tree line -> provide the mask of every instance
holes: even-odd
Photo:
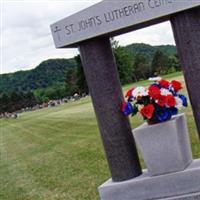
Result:
[[[64,62],[63,58],[61,63],[54,61],[57,67],[54,69],[60,70],[59,75],[60,76],[64,73],[65,75],[62,82],[54,82],[54,84],[47,87],[41,87],[37,89],[22,90],[9,92],[11,93],[0,92],[0,113],[5,112],[13,112],[21,109],[27,107],[32,107],[37,104],[41,104],[50,100],[62,99],[66,97],[73,96],[76,92],[80,95],[89,93],[88,88],[84,74],[83,68],[80,57],[79,55],[74,58],[73,67],[68,67],[64,70],[63,66],[59,66]],[[113,52],[115,57],[120,79],[122,85],[147,79],[151,76],[157,75],[162,75],[182,70],[177,55],[175,54],[168,55],[159,49],[157,49],[152,57],[147,54],[143,53],[138,53],[134,56],[128,51],[126,47],[120,47],[116,41],[112,41]],[[49,62],[45,62],[45,69],[46,71],[50,70],[46,66]],[[46,76],[44,80],[48,80]]]
[[[10,94],[6,94],[4,93],[0,95],[0,113],[4,113],[6,112],[13,113],[13,112],[21,110],[23,108],[30,107],[28,108],[35,106],[38,102],[33,93],[31,92],[24,93],[22,92],[13,92]]]
[[[114,53],[118,69],[120,80],[122,85],[147,79],[152,76],[159,75],[163,75],[171,73],[178,71],[182,70],[181,69],[180,63],[177,54],[169,55],[165,54],[164,52],[159,49],[157,49],[152,57],[153,58],[149,58],[149,54],[145,52],[145,53],[140,52],[134,56],[129,51],[128,52],[126,47],[123,47],[119,46],[115,41],[113,45]]]

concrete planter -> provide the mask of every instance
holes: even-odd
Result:
[[[186,118],[184,114],[179,114],[169,121],[153,125],[144,124],[137,128],[133,130],[134,137],[143,157],[148,170],[149,175],[152,176],[161,175],[184,170],[192,161],[192,155],[191,150],[188,133],[188,130],[186,122]]]

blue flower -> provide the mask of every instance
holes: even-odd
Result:
[[[187,99],[184,95],[179,95],[179,97],[182,101],[183,102],[183,106],[186,107],[188,106]]]
[[[170,107],[172,108],[168,108],[168,109],[172,116],[175,115],[179,114],[178,113],[178,109],[175,107]]]
[[[127,116],[133,113],[134,113],[134,108],[130,102],[129,102],[124,105],[122,110],[125,116],[126,115]]]
[[[129,99],[126,101],[131,102],[133,101],[133,97],[131,96],[127,98]]]
[[[175,90],[170,89],[169,90],[173,95],[175,97],[179,95],[174,91]]]
[[[150,86],[154,86],[160,89],[163,87],[159,84],[155,83],[154,83]]]
[[[170,109],[158,109],[156,112],[156,116],[160,122],[164,122],[171,119],[172,114],[171,113],[169,110]]]

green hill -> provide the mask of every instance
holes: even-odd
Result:
[[[7,74],[3,74],[1,75],[0,84],[0,92],[3,92],[8,93],[14,91],[23,91],[25,92],[41,88],[45,88],[56,84],[65,82],[65,73],[67,69],[76,67],[76,63],[74,59],[52,59],[44,61],[40,64],[34,69],[26,71],[20,71],[13,73]]]
[[[178,53],[177,52],[176,47],[172,45],[168,45],[152,46],[147,44],[141,43],[137,43],[126,46],[126,49],[128,53],[129,53],[134,57],[138,55],[141,55],[145,57],[150,62],[152,62],[152,60],[156,51],[159,50],[163,52],[166,56],[171,57],[169,56],[173,56]]]
[[[0,84],[0,92],[6,93],[10,93],[13,91],[17,92],[18,91],[24,91],[22,92],[33,91],[39,89],[45,88],[65,83],[66,73],[67,69],[76,67],[77,65],[74,58],[70,59],[52,59],[44,61],[40,64],[34,69],[26,71],[19,71],[14,73],[6,74],[1,75]],[[146,57],[149,63],[151,63],[155,53],[158,48],[165,54],[169,57],[176,54],[176,50],[175,46],[171,45],[153,46],[141,43],[135,43],[137,44],[132,44],[125,47],[126,51],[134,58],[138,54],[142,55]]]

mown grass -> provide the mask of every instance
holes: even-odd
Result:
[[[0,199],[5,200],[93,200],[98,199],[97,187],[110,177],[109,170],[105,159],[102,145],[93,109],[90,98],[86,98],[76,102],[70,103],[57,107],[24,113],[17,119],[0,120]],[[185,111],[187,116],[190,135],[194,158],[200,158],[200,147],[194,122],[191,107],[188,107]],[[142,123],[142,118],[135,117],[131,119],[132,128],[136,127]],[[178,79],[184,81],[181,73],[166,76],[169,79]],[[124,90],[134,85],[142,84],[146,85],[148,81],[144,81],[131,85],[125,86]]]

